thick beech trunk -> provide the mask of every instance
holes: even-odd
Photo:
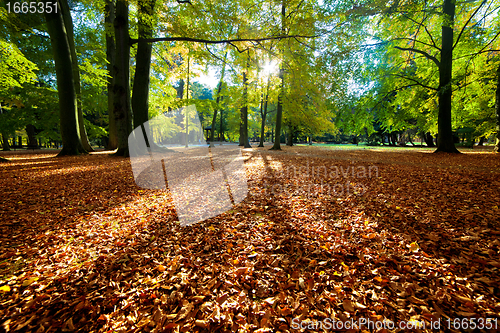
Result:
[[[248,132],[248,77],[249,63],[249,59],[248,59],[246,67],[243,73],[243,105],[240,111],[240,117],[241,115],[240,124],[240,145],[246,148],[251,148],[249,143]]]
[[[274,136],[274,144],[272,148],[270,149],[275,150],[281,150],[280,141],[282,121],[283,106],[284,90],[284,78],[282,65],[281,64],[279,71],[279,78],[281,83],[280,90],[278,98],[277,109],[276,122]]]
[[[495,105],[496,117],[496,141],[494,151],[498,153],[500,153],[500,65],[497,70],[497,77],[496,98]]]
[[[284,79],[284,72],[283,61],[280,65],[279,72],[278,76],[280,81],[280,89],[278,97],[277,108],[277,112],[275,129],[274,138],[274,144],[271,150],[281,150],[280,141],[282,121],[283,107],[283,101],[285,92]],[[286,8],[285,1],[283,0],[281,8],[281,25],[282,34],[284,35],[286,31],[285,26],[286,12]],[[283,58],[284,56],[284,50],[281,50]]]
[[[128,2],[125,0],[118,0],[116,3],[116,11],[114,23],[115,38],[116,44],[116,56],[114,70],[114,76],[115,80],[113,89],[114,99],[113,108],[116,126],[117,130],[118,144],[116,155],[129,157],[128,137],[132,130],[132,125],[133,119],[130,101],[129,63],[130,57],[128,10]]]
[[[286,144],[288,146],[293,146],[293,138],[294,132],[293,127],[292,129],[290,126],[289,131]]]
[[[63,147],[58,156],[69,155],[76,155],[87,152],[82,145],[79,131],[77,101],[74,85],[72,57],[61,9],[60,7],[57,12],[45,13],[47,28],[50,37],[53,51],[56,73],[59,100],[60,116],[60,127]],[[58,0],[61,2],[67,0]]]
[[[33,147],[39,146],[35,135],[36,130],[34,125],[30,124],[29,124],[27,125],[26,126],[26,132],[28,136],[28,140],[27,145]]]
[[[268,105],[269,90],[270,84],[270,75],[268,75],[266,88],[266,92],[264,97],[263,106],[263,110],[261,110],[261,132],[259,146],[257,147],[264,147],[265,125],[267,115]]]
[[[93,151],[93,150],[89,142],[87,134],[84,123],[82,98],[80,78],[80,74],[73,33],[74,27],[70,11],[70,9],[66,0],[60,1],[61,7],[61,11],[63,16],[63,20],[65,25],[71,54],[75,92],[77,100],[78,118],[78,122],[81,141],[84,148],[86,150],[89,152]]]
[[[452,93],[452,85],[453,39],[453,28],[455,12],[455,0],[444,0],[443,10],[444,18],[442,29],[442,39],[441,56],[439,72],[440,72],[438,95],[439,102],[438,125],[438,133],[437,152],[459,153],[455,146],[453,139],[451,111]]]
[[[117,148],[118,144],[117,131],[114,113],[114,96],[113,92],[114,82],[114,68],[115,64],[116,50],[113,25],[114,25],[115,13],[115,4],[114,0],[105,0],[105,18],[106,40],[106,58],[108,62],[107,67],[108,75],[107,86],[108,124],[109,122],[108,135],[108,140],[106,149],[113,150]]]
[[[148,108],[148,104],[150,81],[150,71],[152,48],[152,44],[139,40],[143,38],[151,38],[153,34],[153,28],[152,17],[154,9],[155,0],[144,0],[138,2],[138,29],[139,41],[137,46],[136,67],[133,85],[131,102],[134,119],[134,127],[138,127],[149,120]]]
[[[10,146],[8,140],[8,136],[3,133],[2,134],[2,150],[5,151],[10,151]]]

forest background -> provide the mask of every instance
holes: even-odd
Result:
[[[98,146],[117,150],[119,155],[128,155],[127,139],[132,129],[156,116],[189,104],[197,105],[202,126],[216,140],[230,140],[248,146],[249,140],[273,141],[278,149],[281,142],[290,144],[301,141],[386,143],[391,145],[421,142],[445,152],[457,152],[455,144],[461,141],[467,145],[498,141],[499,111],[494,102],[499,93],[499,1],[301,1],[296,0],[218,3],[213,1],[72,1],[60,0],[56,11],[47,12],[53,2],[26,2],[2,1],[0,8],[0,37],[2,61],[0,67],[0,129],[4,151],[17,146],[63,145],[61,155],[87,152]],[[215,88],[199,83],[199,76],[215,70],[218,83]],[[154,142],[162,142],[177,134],[158,132]]]

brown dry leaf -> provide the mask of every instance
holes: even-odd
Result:
[[[178,313],[176,318],[176,322],[183,319],[187,317],[188,314],[192,311],[194,307],[193,303],[191,303],[187,301],[184,300],[183,302],[183,306],[179,312]]]
[[[66,326],[68,330],[75,330],[75,327],[74,326],[72,317],[70,317],[66,322]]]
[[[195,326],[200,327],[206,329],[210,326],[209,322],[205,320],[203,320],[197,319],[199,320],[195,320]]]
[[[349,312],[355,312],[355,309],[353,304],[351,300],[347,299],[344,299],[342,304],[344,309]]]
[[[410,296],[406,298],[412,303],[422,305],[427,305],[427,303],[425,301],[414,296]]]

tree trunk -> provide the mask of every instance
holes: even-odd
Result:
[[[243,126],[243,122],[241,120],[242,116],[241,113],[241,109],[240,112],[240,117],[239,132],[239,136],[238,143],[239,141],[239,146],[244,146],[244,139]]]
[[[7,135],[4,134],[6,133],[2,133],[2,147],[3,151],[10,151],[10,146],[9,144]]]
[[[496,141],[494,151],[498,153],[500,153],[500,65],[497,70],[497,77],[496,98],[495,105],[496,117]]]
[[[283,108],[284,88],[284,84],[283,71],[282,65],[280,65],[279,74],[279,78],[281,82],[280,90],[278,98],[277,107],[276,121],[274,135],[274,144],[272,148],[270,149],[275,150],[281,150],[280,144],[281,138],[280,139],[281,133],[282,118]]]
[[[109,125],[108,132],[109,139],[108,140],[106,150],[113,150],[117,148],[118,144],[117,131],[114,113],[114,96],[113,92],[114,82],[114,71],[116,52],[115,42],[113,30],[115,15],[115,5],[114,0],[106,0],[105,5],[105,18],[106,40],[106,58],[108,62],[107,66],[108,76],[107,83],[108,121]]]
[[[265,128],[265,124],[267,115],[268,105],[269,90],[270,84],[270,75],[268,75],[266,87],[266,93],[264,98],[264,102],[263,109],[261,112],[261,132],[259,146],[257,147],[264,147]]]
[[[286,144],[288,146],[293,146],[293,139],[294,131],[292,127],[289,128],[288,138]]]
[[[225,71],[227,56],[227,52],[226,50],[224,57],[224,62],[223,60],[221,75],[217,89],[216,105],[211,125],[210,142],[210,146],[213,147],[214,136],[215,132],[216,120],[219,107],[220,99],[220,95],[222,88],[223,83],[224,81]],[[222,128],[222,112],[221,114],[221,130]]]
[[[435,147],[434,141],[432,135],[428,132],[423,135],[423,137],[425,142],[428,147]]]
[[[128,27],[128,2],[125,0],[118,0],[116,4],[116,14],[114,22],[114,27],[116,43],[116,58],[114,70],[115,83],[113,88],[114,100],[113,104],[115,121],[117,130],[117,137],[118,149],[115,155],[129,157],[128,137],[132,130],[132,123],[133,119],[130,101],[129,63],[130,57],[130,51]]]
[[[153,30],[152,16],[154,11],[155,0],[144,0],[138,2],[138,31],[139,41],[137,46],[136,65],[135,75],[133,85],[131,104],[134,118],[134,127],[138,127],[149,120],[148,108],[148,104],[150,81],[150,68],[151,62],[152,44],[140,40],[142,38],[152,38]]]
[[[79,131],[77,102],[76,97],[73,74],[73,67],[70,47],[62,15],[61,10],[45,14],[47,27],[48,32],[50,36],[53,52],[55,65],[59,99],[60,117],[60,127],[63,147],[58,156],[69,155],[76,155],[86,152],[82,145]],[[67,0],[59,0],[60,3]]]
[[[248,130],[248,74],[250,58],[248,57],[245,71],[243,73],[243,106],[240,111],[241,120],[240,121],[240,145],[244,146],[244,148],[251,148],[249,143]]]
[[[186,109],[185,122],[185,145],[186,149],[188,147],[189,137],[189,118],[187,105],[186,104],[185,111]],[[190,58],[188,54],[187,74],[187,78],[186,95],[186,100],[189,100],[189,95],[190,75]]]
[[[453,59],[452,55],[453,51],[453,29],[455,13],[455,0],[444,0],[443,11],[444,16],[442,30],[442,38],[441,57],[439,69],[439,75],[440,73],[438,92],[439,105],[438,122],[438,133],[437,152],[459,153],[455,146],[453,138],[451,113],[452,91],[452,65]]]
[[[278,97],[277,110],[275,130],[274,136],[275,138],[273,147],[270,149],[275,150],[281,150],[280,141],[282,120],[283,106],[283,102],[285,90],[284,83],[284,72],[283,61],[280,64],[279,72],[278,76],[280,80],[280,91]],[[281,28],[283,36],[286,32],[285,25],[286,13],[286,9],[285,2],[286,1],[282,0],[281,13]],[[282,50],[282,55],[284,58],[284,50]]]
[[[80,135],[82,144],[85,150],[89,152],[93,151],[93,150],[89,142],[84,123],[82,99],[80,77],[80,73],[79,69],[78,62],[74,40],[74,35],[73,33],[74,27],[70,11],[70,9],[66,0],[60,2],[62,15],[66,30],[69,45],[71,54],[73,73],[74,84],[76,97],[77,101],[78,117],[78,122]]]
[[[29,125],[26,125],[26,132],[28,136],[28,140],[27,145],[33,147],[39,146],[35,135],[35,126],[31,124],[27,124]]]
[[[220,142],[224,142],[225,140],[224,136],[223,121],[223,110],[221,107],[220,112],[220,123],[219,136],[219,140]]]

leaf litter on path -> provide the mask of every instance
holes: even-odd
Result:
[[[58,158],[44,154],[27,155],[1,167],[2,203],[0,207],[0,321],[4,331],[56,332],[65,331],[106,332],[110,331],[183,332],[293,332],[293,319],[313,322],[331,318],[340,321],[367,319],[374,321],[432,321],[450,318],[498,318],[500,314],[499,272],[500,266],[499,156],[487,154],[440,155],[409,152],[338,151],[306,147],[288,147],[277,153],[262,149],[245,152],[249,191],[247,198],[228,212],[189,227],[180,227],[168,191],[143,190],[135,186],[129,160],[101,155]]]

